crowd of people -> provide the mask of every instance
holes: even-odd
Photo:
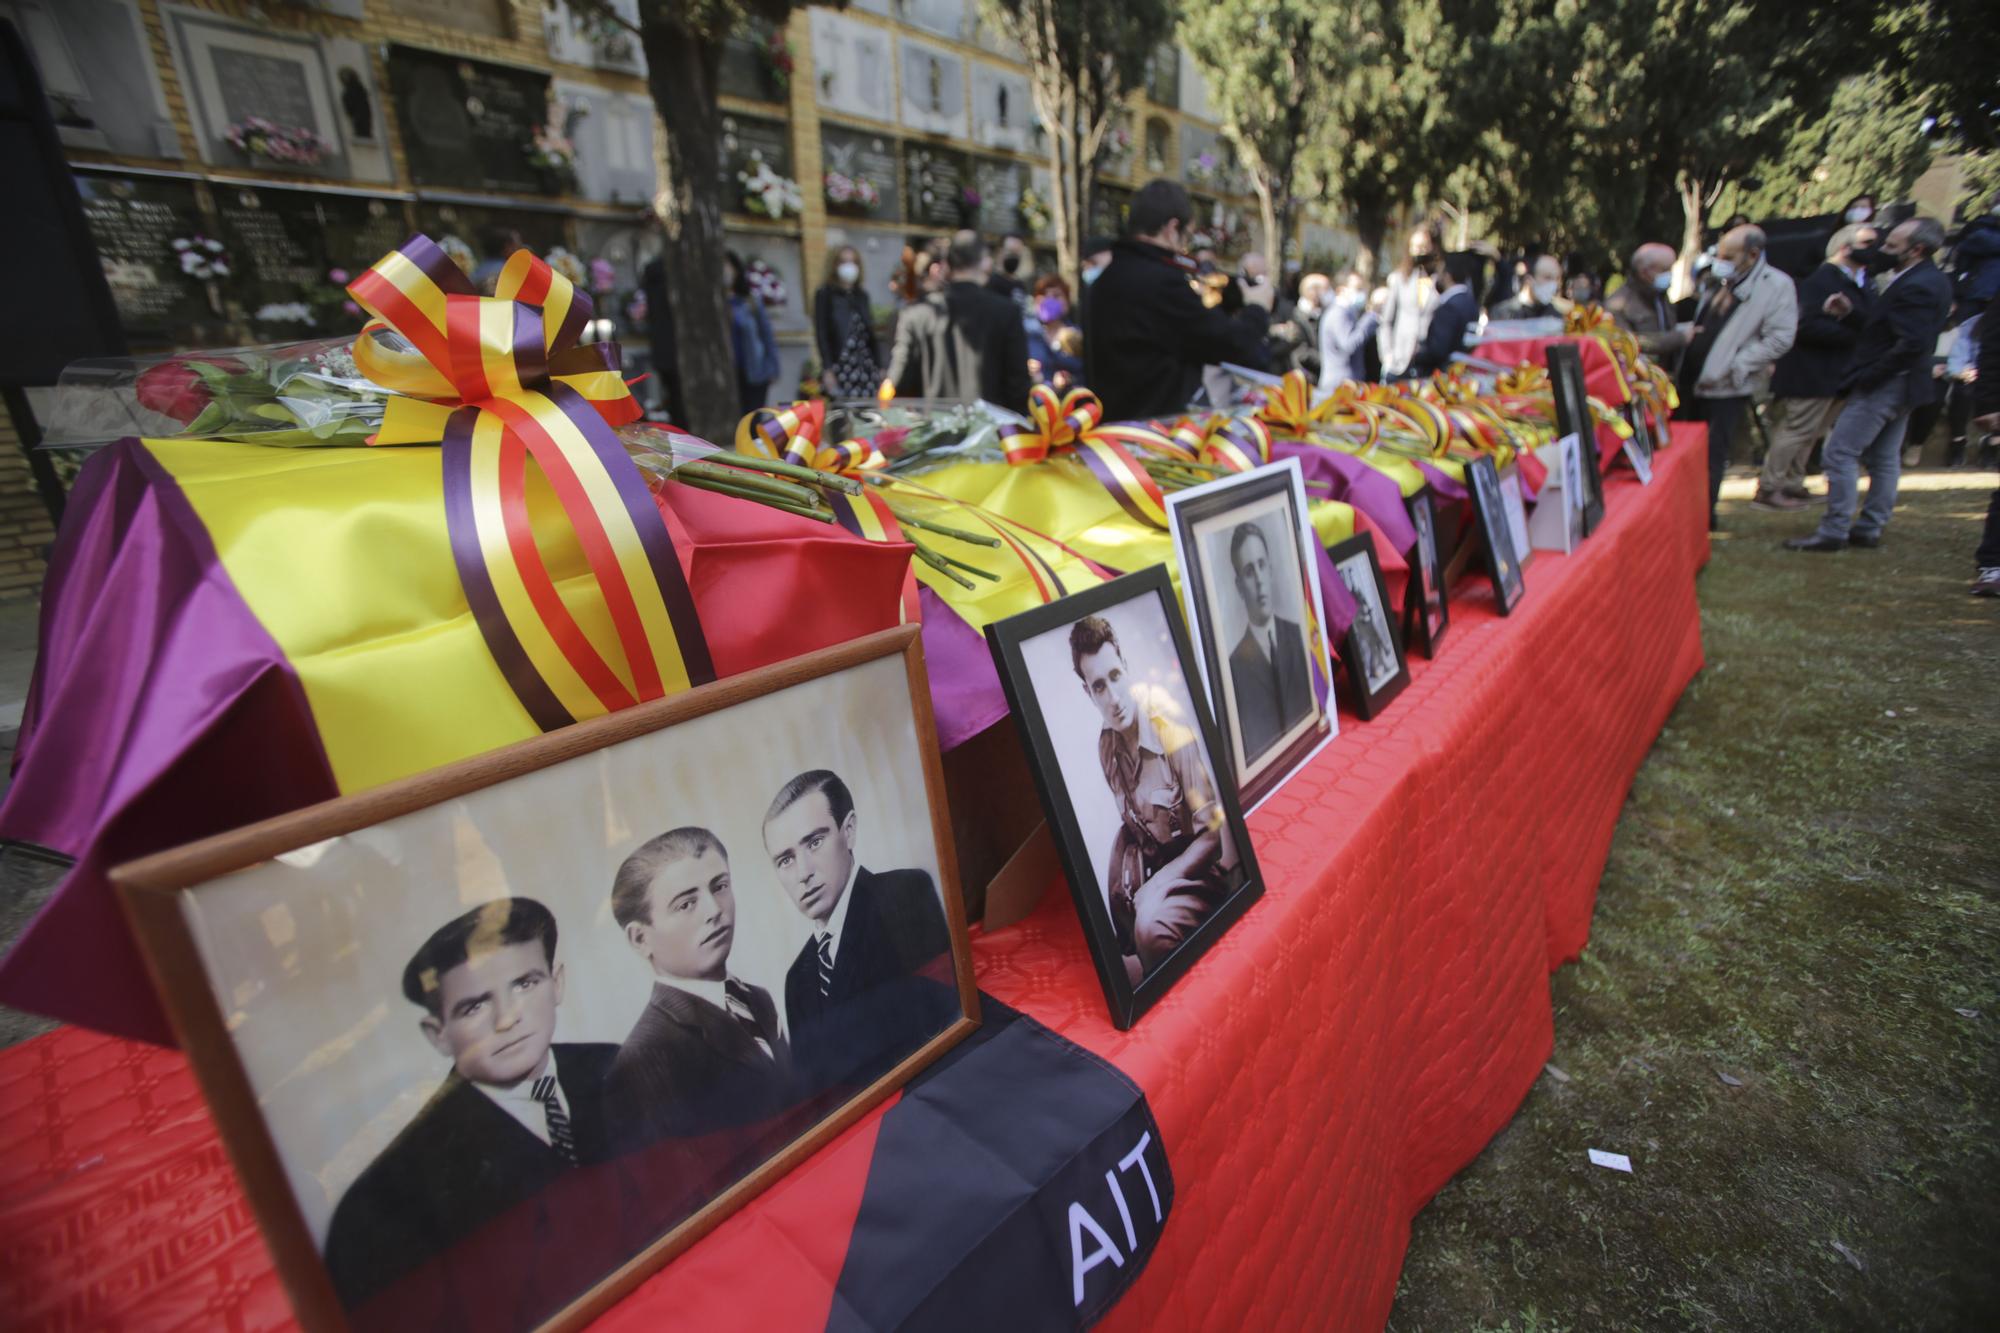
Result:
[[[1707,424],[1712,528],[1723,475],[1750,433],[1768,436],[1753,506],[1782,513],[1826,504],[1819,527],[1786,545],[1818,554],[1878,545],[1892,513],[1898,479],[1942,417],[1950,426],[1946,465],[1991,465],[2000,437],[1993,373],[1981,375],[1979,326],[2000,327],[1986,309],[2000,293],[2000,194],[1951,237],[1936,219],[1911,214],[1890,225],[1867,195],[1850,202],[1817,267],[1798,280],[1772,259],[1765,229],[1734,216],[1685,275],[1667,242],[1641,244],[1611,276],[1535,247],[1507,258],[1488,245],[1452,250],[1434,221],[1412,228],[1377,286],[1362,271],[1273,273],[1258,252],[1227,267],[1196,229],[1194,204],[1183,185],[1155,179],[1131,197],[1124,236],[1086,240],[1077,293],[1056,273],[1039,274],[1025,240],[1010,234],[995,253],[973,231],[909,244],[888,284],[900,308],[882,330],[858,249],[836,247],[811,307],[821,389],[829,397],[982,400],[1024,412],[1032,386],[1092,389],[1110,420],[1175,416],[1192,403],[1228,408],[1243,386],[1231,368],[1305,374],[1323,394],[1346,382],[1425,378],[1476,347],[1477,337],[1550,332],[1575,309],[1598,303],[1679,384],[1683,416]],[[732,253],[724,274],[744,411],[767,402],[779,361],[769,322]],[[2000,496],[1997,492],[1974,591],[2000,596]],[[1815,458],[1826,478],[1823,496],[1807,486]],[[1867,503],[1856,510],[1861,472],[1869,477]]]

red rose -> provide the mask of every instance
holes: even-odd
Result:
[[[135,385],[135,395],[142,406],[186,424],[191,423],[210,403],[213,397],[186,358],[175,358],[150,367],[140,374]],[[246,368],[241,363],[226,358],[208,360],[204,363],[237,374]]]

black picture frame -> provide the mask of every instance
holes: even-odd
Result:
[[[1651,485],[1653,455],[1655,451],[1651,420],[1643,405],[1636,398],[1625,406],[1624,415],[1632,433],[1623,443],[1622,451],[1629,465],[1644,484]]]
[[[1357,603],[1357,615],[1342,638],[1340,654],[1350,705],[1363,722],[1376,718],[1410,681],[1410,669],[1396,623],[1389,614],[1389,600],[1371,533],[1359,533],[1327,549],[1335,570]],[[1376,667],[1384,650],[1393,658],[1393,673],[1379,672]]]
[[[1438,541],[1436,508],[1432,489],[1428,484],[1404,501],[1417,536],[1409,555],[1403,629],[1405,645],[1412,650],[1420,646],[1425,659],[1433,659],[1449,625],[1448,593],[1444,583],[1444,556]],[[1434,613],[1429,601],[1435,597]]]
[[[1583,535],[1588,538],[1601,524],[1605,515],[1603,478],[1580,349],[1571,342],[1554,342],[1545,347],[1545,360],[1550,377],[1556,416],[1556,438],[1573,433],[1578,437],[1586,492]]]
[[[1277,788],[1327,740],[1335,726],[1330,700],[1322,705],[1313,682],[1319,637],[1315,548],[1318,540],[1310,525],[1302,476],[1294,460],[1231,476],[1170,497],[1168,507],[1182,579],[1184,609],[1224,758],[1234,775],[1241,804],[1251,808]],[[1302,672],[1307,711],[1287,728],[1279,704],[1278,734],[1253,756],[1241,742],[1225,692],[1237,688],[1236,665],[1216,623],[1215,594],[1228,585],[1213,579],[1199,536],[1226,515],[1250,516],[1282,499],[1283,527],[1294,547],[1283,555],[1297,581],[1296,594],[1301,610],[1299,652],[1293,665]],[[1270,552],[1273,571],[1281,566],[1280,552]]]
[[[1234,783],[1226,767],[1213,761],[1220,750],[1215,725],[1200,687],[1194,656],[1165,567],[1157,564],[987,626],[987,636],[1114,1022],[1121,1031],[1132,1027],[1262,894],[1262,880]],[[1191,721],[1221,815],[1222,856],[1234,859],[1225,872],[1225,894],[1177,947],[1148,967],[1123,947],[1089,850],[1044,701],[1058,698],[1053,692],[1085,689],[1067,650],[1067,631],[1087,617],[1121,612],[1124,620],[1158,626],[1148,654],[1168,651],[1180,678],[1181,704]],[[1031,651],[1045,661],[1053,654],[1038,643],[1051,632],[1065,635],[1058,665],[1038,679],[1028,659]],[[1093,736],[1089,755],[1077,765],[1090,770],[1088,781],[1103,782]],[[1111,849],[1130,831],[1121,812]],[[1074,745],[1073,731],[1063,736]]]
[[[1498,472],[1490,455],[1483,455],[1467,464],[1466,471],[1478,528],[1485,551],[1485,561],[1499,613],[1503,616],[1511,614],[1525,592],[1525,583],[1521,566],[1515,551],[1506,505],[1500,489]]]

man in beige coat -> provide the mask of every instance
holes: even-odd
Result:
[[[1604,306],[1619,326],[1632,334],[1646,356],[1672,375],[1677,371],[1680,355],[1688,343],[1691,331],[1685,326],[1677,326],[1667,296],[1676,252],[1665,243],[1651,242],[1636,248],[1627,265],[1627,282],[1605,300]]]
[[[1697,311],[1689,353],[1699,366],[1695,384],[1697,407],[1709,430],[1710,489],[1710,529],[1715,530],[1715,506],[1737,428],[1755,392],[1768,382],[1774,363],[1792,347],[1797,330],[1797,295],[1793,280],[1767,263],[1765,232],[1748,224],[1734,228],[1721,238],[1711,273],[1720,283]]]

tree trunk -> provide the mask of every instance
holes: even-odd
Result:
[[[683,424],[708,439],[726,444],[733,436],[740,408],[722,277],[725,255],[720,177],[721,113],[716,100],[720,44],[703,41],[672,20],[647,22],[642,39],[647,59],[649,91],[666,132],[666,176],[653,205],[665,235],[662,259],[683,390],[691,421]]]
[[[1701,252],[1706,208],[1706,192],[1703,182],[1697,176],[1684,172],[1677,177],[1676,185],[1683,211],[1683,228],[1680,251],[1673,269],[1674,280],[1670,295],[1673,300],[1680,300],[1693,291],[1693,267]]]
[[[1263,249],[1270,272],[1276,277],[1281,277],[1283,270],[1283,249],[1273,188],[1264,171],[1254,167],[1250,173],[1253,190],[1257,201]]]

